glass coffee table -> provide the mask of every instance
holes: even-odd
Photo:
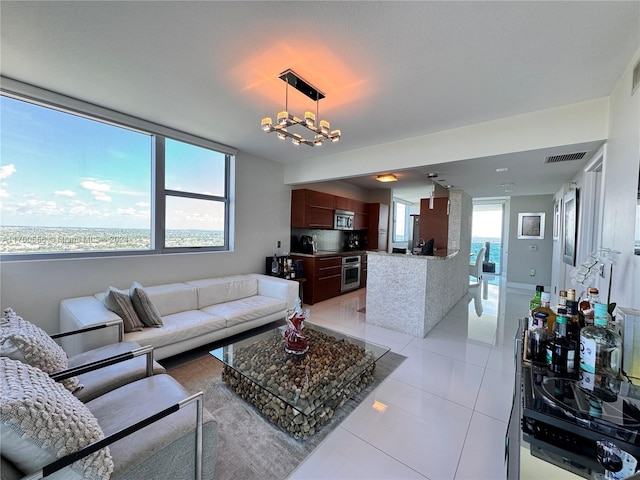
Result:
[[[228,386],[244,399],[260,410],[264,416],[296,438],[305,439],[313,435],[321,425],[331,418],[336,410],[372,380],[376,362],[388,352],[389,348],[309,323],[305,323],[303,332],[308,338],[309,350],[301,355],[286,353],[284,349],[285,341],[283,334],[287,326],[281,326],[216,349],[209,352],[224,364],[222,378]]]

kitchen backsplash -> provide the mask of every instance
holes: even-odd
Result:
[[[365,234],[360,231],[347,231],[319,229],[297,229],[295,228],[291,230],[291,250],[295,251],[302,235],[316,236],[317,242],[317,249],[320,251],[345,251],[353,248],[353,239],[357,237],[359,249],[364,249],[366,245],[363,245]]]

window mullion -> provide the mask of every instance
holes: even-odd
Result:
[[[155,145],[153,158],[154,172],[154,181],[152,182],[153,194],[155,201],[152,209],[153,227],[153,247],[155,252],[162,252],[165,244],[165,213],[166,209],[165,192],[165,137],[156,134],[154,145]]]

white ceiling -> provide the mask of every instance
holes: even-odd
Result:
[[[640,44],[640,1],[447,2],[283,1],[245,2],[241,1],[11,2],[0,2],[2,75],[26,82],[203,137],[285,164],[340,152],[548,108],[609,96]],[[496,186],[495,165],[508,165],[510,169],[503,183],[515,183],[514,194],[553,193],[577,172],[584,162],[568,162],[540,177],[545,155],[555,152],[542,152],[432,166],[422,172],[396,172],[402,180],[436,170],[440,178],[476,196],[505,195],[504,187]],[[342,131],[343,141],[318,148],[294,147],[260,131],[260,118],[275,115],[284,107],[285,85],[277,76],[289,67],[326,94],[319,104],[320,116]],[[315,104],[294,90],[289,90],[289,110],[301,117],[304,110],[315,110]],[[567,146],[561,153],[598,148],[597,144]],[[364,186],[369,179],[349,179]]]

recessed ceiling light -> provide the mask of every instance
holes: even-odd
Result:
[[[453,188],[453,186],[448,184],[444,186],[444,188],[449,189]]]
[[[500,173],[508,171],[508,168],[504,167],[500,168],[496,168],[496,172]]]
[[[508,189],[504,191],[506,192],[504,193],[512,193],[513,191],[514,190]]]
[[[437,178],[439,174],[431,172],[427,174],[427,177],[430,178]]]
[[[515,184],[511,182],[506,182],[508,183],[502,183],[501,186],[503,187],[514,186]]]

